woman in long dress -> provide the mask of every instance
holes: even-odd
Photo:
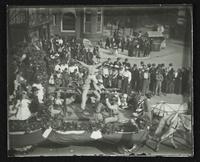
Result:
[[[19,105],[18,106],[18,111],[16,117],[17,120],[24,120],[28,119],[31,115],[31,113],[29,109],[29,106],[31,102],[28,98],[27,100],[27,96],[26,93],[23,93],[22,96],[22,98]]]

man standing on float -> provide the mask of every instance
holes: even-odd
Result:
[[[77,62],[81,63],[80,64],[88,69],[88,75],[82,88],[83,89],[82,96],[81,109],[84,110],[85,110],[86,103],[87,99],[87,95],[89,91],[91,82],[93,83],[95,90],[96,90],[100,93],[101,91],[99,87],[97,86],[97,82],[98,82],[96,78],[96,74],[98,71],[98,69],[96,69],[102,65],[102,63],[99,63],[95,65],[88,65],[82,62],[77,60]]]

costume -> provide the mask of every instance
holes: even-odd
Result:
[[[80,64],[88,69],[88,75],[86,79],[82,89],[83,89],[82,96],[81,109],[84,110],[85,110],[85,109],[87,98],[88,90],[89,92],[91,81],[94,86],[96,90],[98,90],[97,85],[96,85],[98,81],[97,82],[96,76],[96,72],[98,72],[97,67],[98,67],[102,64],[92,65],[88,65],[80,61],[78,61]]]
[[[18,109],[18,111],[16,117],[17,120],[24,120],[28,119],[31,115],[31,113],[29,109],[29,104],[31,103],[30,100],[26,99],[23,99],[21,100],[19,105],[17,105]]]

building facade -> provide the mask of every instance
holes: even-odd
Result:
[[[14,45],[19,42],[23,41],[28,38],[28,26],[29,28],[28,19],[28,9],[22,8],[8,8],[7,13],[7,25],[8,33],[7,31],[8,42],[10,46]]]
[[[60,35],[69,39],[73,37],[78,38],[76,39],[85,38],[92,40],[98,40],[102,38],[103,32],[103,12],[102,8],[62,8],[64,9],[52,8],[54,9],[50,9],[51,20],[50,29],[50,33],[55,35],[56,34]]]
[[[32,38],[37,39],[43,40],[45,39],[49,39],[50,35],[49,30],[51,22],[51,17],[49,13],[49,9],[45,8],[29,8],[29,36],[32,40]]]

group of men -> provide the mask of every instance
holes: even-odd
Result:
[[[55,37],[52,36],[50,40],[44,40],[43,43],[43,47],[46,52],[50,55],[52,59],[61,58],[61,59],[65,59],[67,58],[69,60],[71,58],[81,61],[85,62],[85,63],[90,65],[93,64],[93,59],[95,56],[98,61],[100,58],[99,46],[95,46],[95,48],[91,49],[90,47],[86,47],[83,42],[84,41],[78,41],[74,38],[70,39],[72,40],[67,40],[64,38],[60,36],[56,35]]]
[[[107,61],[104,65],[103,70],[103,76],[104,86],[108,88],[118,88],[122,93],[126,93],[129,94],[131,90],[144,94],[150,91],[155,95],[168,94],[176,93],[177,94],[185,94],[189,92],[189,76],[190,70],[186,68],[180,68],[176,70],[174,68],[172,63],[171,62],[167,68],[164,64],[158,64],[157,67],[155,63],[151,64],[150,63],[146,65],[143,61],[141,61],[139,66],[135,63],[132,67],[126,58],[123,63],[120,62],[120,58],[116,58],[118,59],[112,63],[110,58],[109,57]]]
[[[119,48],[121,48],[121,52],[123,52],[125,49],[128,50],[128,56],[133,57],[145,57],[149,56],[149,55],[151,51],[151,46],[152,42],[150,38],[145,35],[142,35],[141,31],[137,33],[137,32],[131,37],[120,37],[118,32],[116,31],[115,31],[112,38],[107,37],[106,39],[105,48],[111,48],[113,49],[113,53],[117,55],[118,53]]]

